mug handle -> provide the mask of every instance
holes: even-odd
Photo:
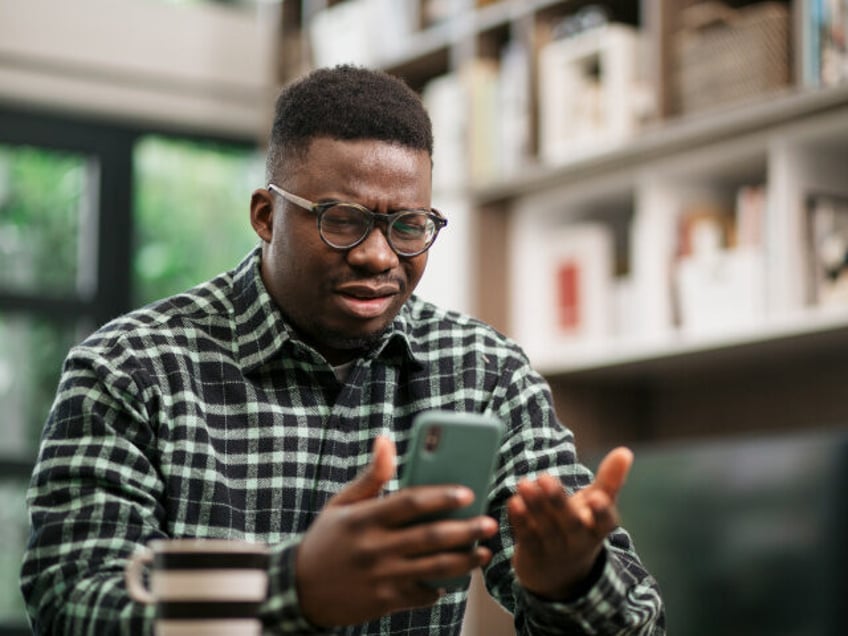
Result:
[[[143,579],[144,568],[150,566],[152,563],[153,554],[151,550],[146,549],[132,555],[125,568],[125,580],[127,591],[132,599],[139,602],[149,604],[154,603],[155,599],[149,590],[144,586]]]

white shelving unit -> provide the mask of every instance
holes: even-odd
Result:
[[[555,161],[541,153],[541,102],[547,87],[538,70],[541,53],[559,24],[591,4],[588,0],[448,1],[449,18],[403,35],[388,56],[372,61],[423,91],[433,79],[466,72],[470,66],[497,67],[508,47],[524,48],[528,67],[529,143],[516,171],[477,174],[463,186],[433,196],[462,212],[455,239],[437,256],[458,283],[449,302],[473,312],[518,340],[550,381],[561,416],[591,450],[617,443],[651,442],[673,437],[847,423],[848,409],[839,397],[848,380],[848,364],[834,353],[848,343],[848,308],[811,306],[807,298],[804,202],[811,191],[848,195],[848,84],[813,87],[808,73],[811,31],[803,25],[812,0],[779,0],[789,18],[791,81],[760,96],[688,114],[679,112],[673,95],[674,39],[683,22],[684,11],[700,0],[601,0],[613,20],[641,34],[639,76],[645,83],[624,98],[642,102],[638,127],[603,143],[582,143],[579,153],[557,152]],[[701,330],[680,324],[680,308],[674,281],[679,215],[691,203],[707,198],[731,204],[740,187],[762,183],[767,199],[760,250],[762,283],[746,319]],[[546,242],[575,223],[606,223],[613,231],[619,273],[610,307],[619,306],[609,334],[586,339],[557,335],[553,319],[555,290]],[[298,64],[282,70],[283,81],[309,66],[309,16],[340,3],[315,0],[284,6],[284,31],[305,44]],[[468,100],[455,106],[468,127],[480,119]],[[726,0],[737,11],[752,8],[756,0]],[[601,64],[581,67],[583,74],[604,73]],[[427,0],[398,0],[408,7],[423,8]],[[464,304],[460,290],[474,290]]]
[[[848,86],[831,90],[787,95],[778,100],[733,112],[655,129],[616,153],[530,173],[522,180],[475,192],[478,202],[506,201],[512,213],[508,252],[511,265],[510,331],[525,347],[542,372],[566,375],[574,370],[617,365],[623,359],[651,358],[720,345],[724,339],[743,344],[745,339],[783,338],[790,329],[820,331],[820,323],[833,327],[848,322],[848,307],[820,309],[805,304],[804,197],[811,191],[848,193]],[[671,282],[665,278],[672,256],[664,239],[673,241],[677,215],[694,193],[712,193],[726,197],[744,183],[767,183],[768,208],[765,215],[766,311],[758,323],[733,326],[719,334],[690,334],[673,324]],[[645,263],[632,263],[635,304],[626,317],[636,327],[594,342],[556,341],[547,322],[551,292],[543,248],[550,232],[575,220],[602,216],[630,224],[629,249],[634,260],[643,254]],[[632,230],[633,219],[639,217],[652,224],[647,245],[637,245],[640,238]]]
[[[702,0],[442,0],[451,16],[409,33],[395,34],[373,21],[373,37],[398,39],[391,54],[371,62],[403,78],[422,93],[432,81],[482,68],[484,78],[494,65],[505,72],[507,50],[526,60],[527,76],[503,81],[515,99],[510,108],[528,107],[527,147],[489,150],[488,155],[509,154],[511,170],[489,173],[470,168],[462,186],[434,192],[434,204],[460,211],[451,239],[437,245],[430,265],[438,280],[422,282],[426,294],[451,286],[446,302],[477,315],[518,340],[550,383],[560,418],[575,431],[583,456],[596,457],[615,444],[654,444],[674,439],[848,425],[848,355],[848,307],[819,307],[808,303],[803,215],[806,195],[814,191],[848,194],[848,83],[820,88],[810,75],[812,31],[805,25],[810,6],[820,0],[777,0],[788,16],[790,83],[756,97],[686,114],[676,111],[674,43],[686,10]],[[564,21],[594,3],[608,8],[611,20],[639,34],[639,86],[621,99],[638,104],[639,123],[597,143],[581,139],[579,151],[562,146],[546,157],[541,101],[548,95],[548,78],[540,76],[540,54]],[[741,186],[763,184],[767,201],[760,249],[762,284],[749,294],[758,297],[742,320],[699,329],[681,326],[674,284],[679,215],[691,202],[706,198],[732,204]],[[556,334],[556,273],[550,264],[551,238],[585,222],[606,224],[613,232],[618,274],[609,311],[616,314],[608,335],[578,338]],[[339,3],[326,0],[283,4],[283,37],[292,58],[281,70],[282,82],[309,67],[309,17]],[[466,634],[512,634],[509,620],[494,610],[477,587],[466,622]],[[582,91],[603,85],[603,56],[573,55],[580,65]],[[483,118],[471,98],[455,103],[458,128],[477,125]],[[725,0],[733,9],[750,9],[757,0]],[[407,8],[424,7],[428,0],[393,0]],[[340,0],[362,5],[383,0]],[[628,86],[629,77],[619,78],[617,86]],[[492,122],[515,122],[497,115]],[[749,62],[741,50],[740,65]]]

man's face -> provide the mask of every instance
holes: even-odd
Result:
[[[384,332],[417,285],[425,269],[428,254],[400,258],[390,247],[383,232],[384,224],[377,223],[362,243],[348,250],[330,248],[320,239],[315,214],[286,201],[272,192],[261,189],[254,192],[251,202],[251,221],[263,243],[261,278],[272,297],[302,335],[333,365],[349,360]],[[328,138],[318,138],[312,142],[303,162],[290,161],[291,168],[278,177],[277,185],[294,194],[316,203],[331,200],[357,203],[377,212],[390,213],[400,209],[429,208],[431,197],[431,162],[428,152],[374,140],[341,141]]]

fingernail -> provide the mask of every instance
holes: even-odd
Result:
[[[453,492],[453,496],[457,502],[461,504],[466,505],[472,502],[474,498],[474,494],[472,490],[466,487],[456,487]]]
[[[485,533],[489,533],[493,532],[497,530],[498,525],[496,521],[490,517],[483,517],[480,521],[479,527],[481,532]]]

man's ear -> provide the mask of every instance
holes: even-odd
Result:
[[[250,207],[250,214],[251,224],[254,230],[261,240],[267,243],[271,241],[272,234],[274,206],[274,199],[272,193],[263,188],[256,190],[252,193]]]

